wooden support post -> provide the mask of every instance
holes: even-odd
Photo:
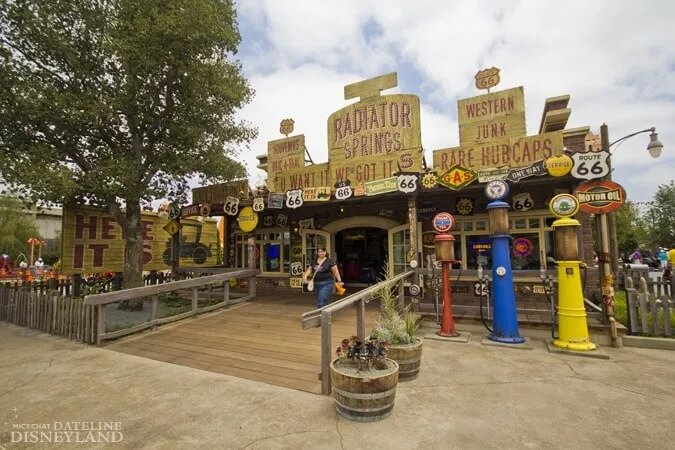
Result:
[[[399,307],[402,312],[405,306],[405,300],[404,281],[402,278],[399,282]]]
[[[195,311],[198,307],[198,288],[193,288],[192,291],[192,311]]]
[[[98,304],[98,321],[96,333],[96,344],[100,346],[102,341],[102,335],[105,334],[106,329],[105,316],[106,304]]]
[[[150,318],[151,322],[155,322],[157,318],[158,311],[159,295],[153,295],[152,297],[151,310],[151,316]],[[156,322],[152,327],[152,330],[156,330],[157,328]]]
[[[322,394],[326,395],[330,394],[331,390],[330,363],[331,362],[332,350],[331,342],[332,338],[332,331],[331,314],[330,312],[322,311],[321,316],[321,384]]]
[[[357,309],[357,334],[360,339],[363,340],[365,339],[365,299],[360,299],[356,305]]]
[[[225,304],[229,304],[229,300],[230,290],[229,280],[224,280],[223,283],[223,301]]]

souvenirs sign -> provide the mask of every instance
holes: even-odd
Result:
[[[594,181],[582,183],[577,189],[575,193],[577,199],[579,203],[579,207],[583,212],[598,214],[605,214],[616,210],[625,202],[626,196],[625,190],[621,185],[609,180],[603,181]]]
[[[601,151],[599,152],[580,152],[574,153],[571,157],[574,163],[571,172],[572,176],[579,179],[585,179],[589,180],[593,179],[602,178],[610,173],[609,161],[610,152],[606,151]]]

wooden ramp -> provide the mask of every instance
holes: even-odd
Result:
[[[319,378],[321,357],[320,328],[301,330],[300,315],[314,308],[314,296],[305,294],[289,294],[281,290],[279,294],[261,293],[255,300],[203,316],[181,322],[108,344],[107,349],[167,362],[314,393],[321,394],[321,386]],[[333,317],[332,337],[334,349],[343,338],[356,334],[356,309],[349,308]],[[379,314],[379,302],[373,301],[366,307],[366,332],[372,329]]]

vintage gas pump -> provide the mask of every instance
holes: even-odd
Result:
[[[577,236],[580,222],[571,218],[578,210],[579,206],[576,197],[570,194],[560,194],[551,199],[549,207],[552,213],[559,218],[553,222],[555,249],[555,257],[558,267],[558,338],[553,341],[554,346],[570,350],[579,350],[583,351],[596,349],[596,345],[590,342],[584,304],[580,273],[580,265]]]
[[[433,227],[438,233],[434,239],[436,258],[442,265],[442,273],[443,311],[440,330],[436,334],[445,337],[458,337],[460,334],[456,331],[451,308],[450,265],[455,261],[454,254],[454,245],[455,239],[452,235],[448,233],[454,224],[454,218],[450,213],[442,212],[436,215],[433,220]]]
[[[492,333],[487,337],[493,341],[511,344],[520,344],[525,342],[524,338],[519,335],[519,330],[515,302],[515,297],[510,257],[510,242],[508,214],[509,204],[501,200],[509,194],[508,184],[502,180],[493,180],[486,185],[486,196],[493,201],[487,205],[490,234],[492,262],[492,286],[494,319]]]

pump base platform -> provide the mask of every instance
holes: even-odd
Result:
[[[484,336],[481,342],[481,345],[502,347],[507,348],[526,350],[532,350],[534,346],[532,346],[529,338],[523,338],[525,342],[519,343],[511,343],[495,341],[490,339],[488,335],[484,335]]]
[[[461,343],[468,343],[471,337],[471,332],[459,332],[458,330],[459,336],[453,337],[449,337],[441,336],[436,333],[429,333],[424,335],[424,338],[427,339],[442,341]]]
[[[585,357],[599,359],[610,359],[609,355],[599,346],[597,344],[594,350],[572,350],[564,348],[558,347],[553,344],[553,340],[547,340],[546,345],[549,353],[564,354]]]

